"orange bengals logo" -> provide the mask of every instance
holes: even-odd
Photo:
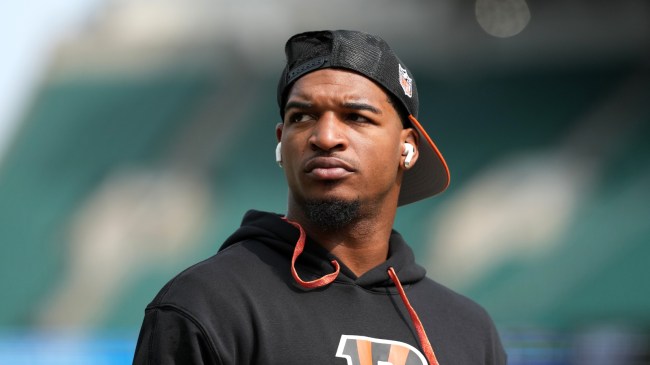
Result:
[[[428,365],[425,358],[421,352],[412,346],[408,344],[396,341],[371,338],[362,336],[342,335],[337,350],[336,357],[347,359],[347,365]]]

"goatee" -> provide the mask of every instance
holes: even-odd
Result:
[[[344,200],[330,199],[332,200],[310,200],[305,203],[304,208],[308,219],[317,226],[326,231],[334,231],[347,226],[357,221],[360,215],[360,204],[359,200],[348,201]]]

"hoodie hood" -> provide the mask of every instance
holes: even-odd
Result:
[[[376,289],[395,286],[387,273],[388,267],[393,267],[402,283],[406,285],[422,280],[426,273],[425,269],[416,263],[413,253],[400,234],[393,230],[390,237],[389,251],[387,260],[369,271],[358,277],[335,256],[327,251],[307,236],[305,244],[305,248],[296,263],[296,269],[305,277],[314,279],[333,272],[331,261],[335,260],[339,262],[341,269],[335,281],[353,283],[366,289]],[[245,214],[240,227],[224,242],[219,252],[239,242],[250,240],[262,242],[287,258],[291,258],[295,247],[300,237],[300,230],[285,220],[282,215],[252,210]],[[288,265],[287,270],[291,270]]]

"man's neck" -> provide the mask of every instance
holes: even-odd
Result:
[[[390,236],[394,219],[394,212],[391,216],[386,217],[380,213],[359,220],[335,230],[329,229],[323,229],[310,221],[301,213],[290,210],[287,218],[299,222],[309,237],[334,255],[352,271],[355,275],[360,276],[385,261],[388,254]]]

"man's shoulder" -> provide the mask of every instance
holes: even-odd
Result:
[[[426,276],[421,282],[421,284],[417,290],[417,296],[420,300],[424,300],[431,304],[431,308],[444,311],[449,311],[448,315],[454,317],[458,316],[468,320],[474,320],[480,322],[486,321],[491,322],[490,316],[482,306],[472,299]]]
[[[277,271],[277,261],[288,260],[273,254],[263,243],[253,240],[247,240],[230,246],[214,255],[185,269],[169,281],[164,286],[149,305],[149,308],[167,306],[178,306],[182,308],[189,308],[204,305],[211,305],[231,300],[238,295],[243,295],[242,292],[250,292],[259,281],[261,277],[268,277],[270,271]]]

